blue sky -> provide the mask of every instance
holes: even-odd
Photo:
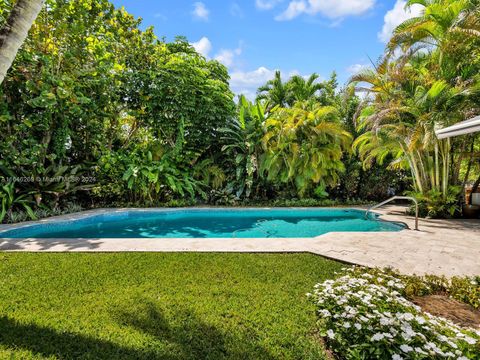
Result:
[[[186,36],[191,43],[208,58],[217,59],[228,67],[231,77],[231,86],[234,92],[254,96],[256,88],[272,77],[275,70],[280,69],[286,78],[292,74],[308,75],[315,72],[325,79],[335,70],[342,85],[352,73],[370,64],[369,58],[375,60],[382,54],[386,40],[394,27],[409,17],[418,13],[419,9],[404,10],[405,0],[194,0],[112,0],[117,7],[124,6],[128,12],[142,18],[144,27],[154,25],[157,36],[172,40],[178,35]]]

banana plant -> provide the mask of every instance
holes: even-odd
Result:
[[[255,181],[260,179],[261,175],[259,171],[262,151],[261,146],[261,141],[264,130],[263,126],[268,116],[266,112],[266,105],[262,102],[253,103],[249,101],[243,95],[239,97],[238,112],[238,118],[233,121],[229,126],[220,130],[222,137],[222,141],[226,144],[222,147],[222,151],[226,153],[234,163],[236,183],[236,194],[238,198],[244,194],[248,198],[251,194]]]

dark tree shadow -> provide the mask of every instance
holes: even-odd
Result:
[[[35,354],[47,357],[54,356],[63,359],[173,359],[173,358],[154,353],[148,350],[141,350],[124,347],[109,341],[70,332],[62,332],[52,329],[34,324],[23,324],[4,316],[0,318],[0,344],[12,350],[17,349],[28,350]]]
[[[157,340],[167,344],[176,351],[172,358],[179,359],[270,359],[274,358],[267,350],[256,342],[257,336],[250,332],[240,338],[203,321],[196,316],[192,310],[185,308],[176,308],[175,313],[175,323],[171,324],[166,318],[162,310],[152,303],[144,300],[137,308],[134,315],[132,312],[119,311],[114,314],[120,324],[133,328],[140,332],[148,334]]]
[[[132,328],[153,338],[151,342],[147,342],[140,348],[129,347],[110,341],[72,332],[65,332],[34,324],[22,324],[6,316],[0,317],[0,344],[12,350],[27,350],[35,354],[47,357],[54,356],[60,359],[163,359],[167,360],[196,359],[273,359],[269,352],[257,343],[255,335],[251,334],[241,338],[236,337],[204,322],[188,310],[175,310],[175,324],[169,323],[161,310],[151,303],[143,303],[134,313],[123,311],[116,312],[113,317],[123,326]]]

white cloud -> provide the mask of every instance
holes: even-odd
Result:
[[[274,77],[275,70],[271,70],[265,67],[260,67],[253,71],[235,71],[230,73],[230,84],[232,91],[236,94],[243,94],[252,101],[256,96],[256,92],[257,88],[266,83],[266,82]]]
[[[286,10],[275,18],[280,21],[290,20],[302,14],[314,15],[318,14],[331,19],[336,19],[348,16],[357,16],[363,14],[375,6],[375,0],[298,0],[290,1],[290,2]]]
[[[209,54],[212,48],[212,45],[210,41],[207,37],[203,37],[198,41],[190,44],[195,48],[196,51],[206,57],[208,57]]]
[[[276,20],[281,21],[286,20],[290,20],[296,17],[302,13],[307,12],[307,4],[303,1],[294,1],[290,2],[287,9],[282,13],[275,18]]]
[[[207,8],[204,3],[200,2],[196,2],[195,4],[194,2],[194,9],[192,12],[193,17],[200,20],[207,21],[208,21],[210,12]]]
[[[418,16],[422,13],[423,6],[416,4],[405,10],[406,0],[397,0],[393,8],[386,13],[384,17],[384,24],[382,30],[378,34],[379,40],[387,44],[395,28],[407,19]]]
[[[228,67],[230,67],[233,65],[235,57],[239,55],[241,55],[242,51],[241,43],[238,48],[232,50],[230,49],[221,49],[217,55],[216,53],[215,59],[223,64]]]
[[[260,67],[253,71],[236,71],[231,73],[230,76],[231,77],[230,82],[231,86],[237,88],[251,88],[253,85],[256,88],[263,84],[274,77],[275,70],[271,70],[265,67]]]
[[[284,0],[256,0],[255,6],[256,4],[257,9],[264,10],[269,10],[273,8],[283,1]]]
[[[371,68],[371,66],[366,64],[353,64],[346,69],[349,74],[353,75],[357,74],[362,71],[366,69]]]
[[[228,67],[232,67],[234,64],[237,56],[242,54],[243,41],[240,41],[238,47],[234,49],[221,49],[212,57],[216,60]],[[212,50],[213,46],[211,42],[208,38],[204,36],[196,42],[190,43],[196,51],[204,56],[208,59],[210,59],[210,54]]]
[[[230,85],[233,92],[238,95],[243,94],[249,99],[253,101],[256,97],[257,88],[263,85],[269,80],[274,79],[276,69],[272,70],[265,67],[259,67],[258,69],[251,71],[234,71],[230,72]],[[293,75],[302,75],[296,70],[292,70],[288,72],[282,70],[282,79],[285,81]]]

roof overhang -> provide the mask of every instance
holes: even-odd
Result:
[[[456,136],[468,134],[480,131],[480,115],[471,119],[464,121],[460,122],[456,124],[436,131],[437,138],[442,139],[448,138]]]

